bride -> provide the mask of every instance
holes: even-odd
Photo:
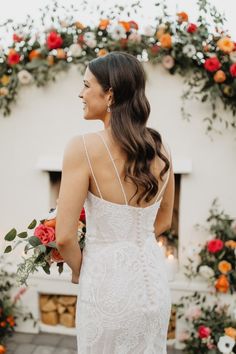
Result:
[[[59,194],[56,233],[56,242],[62,256],[72,270],[72,283],[78,283],[78,294],[76,320],[78,349],[78,354],[166,354],[166,340],[171,307],[171,302],[164,257],[155,238],[170,228],[173,210],[174,192],[174,177],[169,149],[158,132],[146,126],[150,111],[150,106],[145,94],[145,75],[141,63],[132,55],[120,52],[113,52],[93,60],[89,63],[84,76],[84,86],[79,96],[82,100],[84,107],[84,119],[89,120],[99,119],[104,123],[104,129],[94,133],[76,136],[68,143],[64,154],[61,185]],[[79,216],[84,205],[86,212],[86,244],[82,254],[77,239],[77,229]]]

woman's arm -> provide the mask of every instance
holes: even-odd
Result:
[[[70,141],[66,147],[64,154],[62,172],[62,176],[57,209],[56,236],[56,244],[63,258],[72,270],[72,282],[78,282],[82,259],[80,247],[79,246],[77,233],[80,214],[83,207],[89,186],[89,172],[83,144],[82,137],[78,136]]]
[[[173,168],[172,166],[172,162],[170,160],[170,170],[169,179],[166,186],[161,204],[154,224],[155,234],[156,237],[160,235],[171,228],[172,217],[173,213],[174,199],[174,192],[175,188]]]

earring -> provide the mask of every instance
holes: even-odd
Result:
[[[109,112],[110,114],[111,108],[110,110],[110,106],[107,107],[107,112]]]

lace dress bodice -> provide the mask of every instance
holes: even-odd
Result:
[[[152,205],[145,207],[136,207],[128,205],[123,187],[120,181],[126,204],[119,204],[108,201],[89,192],[85,201],[86,219],[86,243],[83,252],[83,259],[79,283],[76,321],[77,325],[78,354],[166,354],[166,339],[171,303],[164,256],[156,240],[154,232],[154,222],[162,200],[157,198]],[[99,192],[100,192],[97,182],[95,182]],[[89,156],[87,155],[90,164]],[[92,173],[95,178],[92,168]]]

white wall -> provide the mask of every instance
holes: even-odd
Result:
[[[74,67],[70,72],[60,75],[56,84],[52,83],[46,88],[37,88],[32,86],[21,90],[16,105],[12,107],[12,115],[6,118],[0,117],[0,161],[1,165],[0,184],[0,234],[2,243],[3,236],[11,227],[16,226],[19,230],[24,229],[33,218],[40,218],[46,215],[49,207],[49,177],[47,173],[39,171],[36,167],[39,156],[50,154],[62,154],[66,143],[74,134],[80,134],[102,128],[102,123],[84,121],[82,117],[82,106],[78,97],[82,82],[81,74]],[[171,147],[174,164],[177,159],[191,159],[193,167],[191,174],[184,175],[181,182],[180,209],[180,254],[182,263],[186,255],[183,249],[189,242],[203,240],[205,236],[194,229],[196,223],[204,224],[213,198],[218,197],[223,208],[231,215],[235,216],[236,195],[235,188],[236,166],[235,162],[236,140],[236,132],[227,131],[220,135],[213,135],[213,142],[205,133],[205,128],[201,120],[210,112],[208,104],[193,102],[189,105],[192,115],[191,122],[187,122],[182,119],[180,110],[183,79],[179,76],[170,76],[162,67],[145,64],[148,75],[147,93],[152,109],[150,120],[150,124],[161,132]]]

